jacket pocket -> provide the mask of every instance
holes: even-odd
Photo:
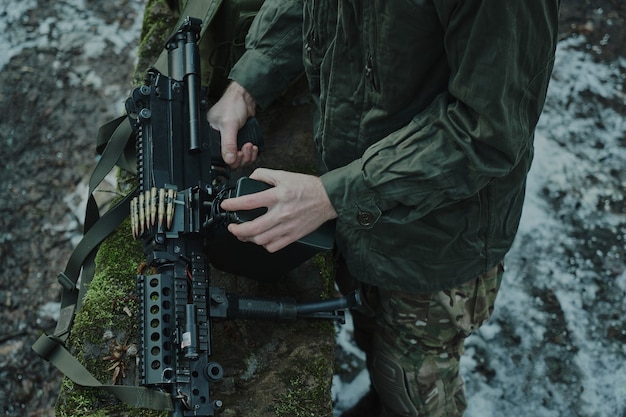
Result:
[[[424,216],[420,217],[416,209],[404,206],[399,206],[383,214],[372,232],[370,243],[370,249],[374,252],[384,254],[390,258],[397,258],[415,261],[419,263],[438,264],[443,265],[466,259],[474,259],[482,254],[484,243],[480,235],[482,206],[480,197],[476,195],[468,199],[436,210]]]

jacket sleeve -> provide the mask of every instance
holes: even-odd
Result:
[[[229,78],[236,81],[246,89],[261,108],[266,107],[287,88],[290,82],[303,72],[302,53],[302,10],[303,6],[301,0],[265,0],[246,37],[246,51],[230,72]]]
[[[414,116],[410,123],[369,147],[360,159],[322,175],[322,182],[341,220],[358,227],[354,209],[378,214],[399,205],[411,206],[423,214],[473,195],[495,178],[505,176],[512,171],[521,159],[532,153],[533,132],[542,109],[551,72],[557,32],[558,0],[512,1],[490,0],[444,0],[434,2],[445,34],[444,42],[450,73],[448,91],[439,95],[425,110]]]

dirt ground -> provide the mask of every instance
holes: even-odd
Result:
[[[31,47],[13,57],[0,74],[0,142],[4,153],[0,170],[0,315],[0,413],[7,416],[51,416],[61,380],[60,374],[50,365],[37,357],[29,348],[43,330],[49,332],[54,328],[53,312],[46,311],[46,307],[59,300],[60,288],[56,280],[58,273],[63,270],[73,246],[71,238],[80,233],[80,220],[68,208],[67,198],[89,174],[94,165],[94,142],[98,127],[118,114],[120,102],[124,100],[129,90],[133,64],[128,58],[129,50],[116,51],[112,48],[105,48],[98,54],[86,54],[75,48],[54,50]],[[626,4],[621,0],[564,0],[562,7],[562,38],[576,33],[587,36],[589,50],[600,60],[612,61],[625,55],[626,33]],[[128,13],[130,0],[119,0],[114,2],[85,1],[90,10],[76,12],[100,15],[104,21],[125,26],[132,25],[140,16]],[[40,7],[23,18],[25,23],[36,31],[44,20],[50,19],[51,0],[39,0]],[[102,84],[87,83],[88,74],[94,73],[102,80]],[[600,46],[602,51],[597,53],[593,46]]]

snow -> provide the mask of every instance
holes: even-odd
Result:
[[[336,339],[338,344],[346,353],[346,357],[351,358],[350,363],[342,363],[343,371],[347,369],[360,369],[354,378],[346,382],[338,375],[334,375],[333,380],[332,395],[335,400],[334,407],[337,412],[348,408],[359,400],[369,389],[369,375],[366,369],[362,369],[365,359],[364,353],[355,346],[352,341],[352,336],[353,324],[352,317],[348,310],[345,317],[345,324],[338,327]]]
[[[43,52],[47,52],[75,50],[86,58],[99,56],[105,48],[112,49],[117,55],[128,49],[135,50],[138,36],[141,28],[142,19],[133,19],[134,23],[129,27],[123,27],[124,21],[107,21],[91,11],[85,0],[68,0],[56,3],[45,11],[47,18],[36,18],[31,16],[41,14],[40,6],[38,0],[22,0],[18,1],[0,0],[0,42],[4,46],[0,58],[0,71],[14,57],[26,49],[33,48]],[[98,89],[103,88],[103,83],[94,70],[88,66],[66,68],[67,63],[57,59],[52,65],[53,69],[63,69],[70,81],[69,86],[90,85]],[[129,10],[125,13],[142,16],[144,4],[138,1],[128,2]],[[58,79],[55,86],[60,89],[65,87]],[[124,111],[123,105],[118,102],[119,114]],[[116,90],[104,92],[110,95],[120,93]]]
[[[598,330],[604,328],[604,316],[620,316],[626,308],[623,289],[610,275],[616,267],[624,273],[624,226],[623,193],[626,184],[614,175],[626,166],[626,158],[622,143],[626,126],[623,116],[624,101],[618,102],[619,113],[613,108],[604,106],[598,97],[613,100],[618,94],[626,66],[623,59],[618,65],[608,66],[595,63],[591,55],[580,48],[585,40],[572,38],[560,43],[546,107],[537,130],[535,161],[529,177],[528,192],[524,215],[518,238],[507,260],[509,266],[495,319],[502,317],[514,317],[528,324],[511,323],[523,340],[529,338],[521,329],[545,327],[544,312],[527,314],[533,303],[528,300],[529,289],[552,289],[562,311],[571,343],[572,361],[562,365],[574,369],[577,379],[550,384],[550,368],[536,367],[531,374],[518,367],[507,369],[505,358],[521,352],[495,340],[488,345],[489,355],[500,360],[505,368],[492,366],[498,371],[494,382],[487,384],[471,374],[473,368],[465,367],[469,397],[494,397],[493,390],[501,393],[501,387],[529,387],[531,383],[539,383],[543,392],[537,397],[529,397],[524,391],[508,393],[496,408],[502,414],[542,416],[622,416],[626,411],[626,361],[619,340],[610,340]],[[536,334],[524,343],[523,350],[538,354],[531,362],[535,365],[550,354],[551,346],[544,346],[546,340]],[[604,251],[593,231],[607,229],[616,235],[616,242]],[[597,295],[603,285],[612,286],[620,295],[610,299],[617,302],[606,305]],[[467,416],[485,416],[479,401],[471,402]],[[546,200],[544,191],[565,201],[555,211]],[[532,259],[535,271],[543,273],[533,276],[525,270],[527,262],[523,259]],[[619,203],[623,208],[612,213],[601,201]],[[583,252],[580,247],[583,241],[592,242],[591,250]],[[470,347],[483,336],[481,331],[467,342]],[[613,319],[624,336],[624,322]],[[520,277],[535,280],[529,284],[520,282]],[[551,401],[538,402],[552,392]],[[527,411],[531,404],[532,414]]]
[[[466,341],[466,354],[461,361],[461,372],[465,381],[469,406],[465,417],[517,416],[522,417],[621,417],[626,415],[626,329],[626,285],[625,256],[626,218],[624,202],[626,154],[624,150],[626,97],[621,88],[626,78],[626,58],[608,65],[593,61],[594,49],[586,47],[584,37],[574,37],[560,41],[545,108],[537,128],[535,143],[535,157],[528,181],[524,210],[518,236],[506,259],[507,271],[492,319]],[[336,375],[334,381],[335,416],[355,402],[370,386],[366,371],[361,371],[356,378],[346,381]],[[338,333],[337,342],[351,352],[350,326],[348,322]]]
[[[22,36],[17,30],[26,19],[26,12],[34,8],[37,4],[36,0],[24,0],[17,2],[2,0],[0,3],[0,16],[4,16],[0,21],[0,37],[3,47],[3,52],[0,56],[0,70],[9,62],[11,58],[19,53],[23,48],[36,46],[39,42],[36,35],[32,34],[29,36]]]

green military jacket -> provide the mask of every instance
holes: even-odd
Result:
[[[559,0],[266,0],[247,38],[247,51],[229,76],[245,87],[261,107],[266,106],[304,69],[315,101],[314,136],[324,169],[320,177],[338,215],[336,234],[337,245],[353,275],[362,281],[391,289],[415,292],[434,291],[455,286],[485,272],[501,261],[511,246],[521,217],[526,178],[533,156],[533,134],[544,103],[556,45]]]

